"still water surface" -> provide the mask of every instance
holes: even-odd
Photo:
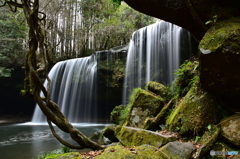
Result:
[[[60,143],[55,139],[50,130],[47,124],[40,124],[27,123],[23,124],[12,124],[0,125],[0,159],[32,159],[38,155],[42,152],[48,152],[62,147]],[[73,124],[75,128],[77,128],[83,133],[88,136],[97,131],[101,130],[107,124],[87,124]],[[62,137],[67,141],[73,144],[76,142],[72,141],[69,135],[60,131],[59,129],[55,128],[58,133],[58,135]]]

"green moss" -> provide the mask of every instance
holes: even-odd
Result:
[[[224,52],[230,52],[239,54],[240,46],[239,44],[240,40],[240,18],[231,18],[231,19],[223,21],[217,22],[205,35],[201,41],[199,45],[200,50],[204,53],[204,51],[208,51],[206,53],[214,52],[219,49],[220,49]]]
[[[165,98],[166,98],[167,94],[167,87],[164,85],[160,83],[153,81],[151,81],[146,85],[145,89],[150,91],[158,95],[160,95],[160,97]]]
[[[120,145],[115,145],[117,146],[111,146],[105,149],[103,153],[101,155],[94,157],[97,159],[134,159],[157,159],[161,158],[162,159],[166,159],[161,157],[163,154],[156,148],[152,146],[148,145],[143,145],[132,148],[125,147]]]
[[[67,153],[61,154],[53,155],[45,157],[45,159],[85,159],[85,157],[83,157],[80,153],[76,152],[69,152],[71,153]]]
[[[197,83],[199,80],[199,72],[198,70],[199,62],[194,59],[192,60],[186,60],[175,73],[177,75],[173,83],[170,87],[169,90],[174,98],[176,98],[176,99],[184,97],[188,92],[191,88],[194,83],[197,84],[199,83]]]
[[[120,106],[117,106],[112,110],[110,114],[110,118],[113,123],[118,125],[122,125],[124,123],[128,113],[127,114],[127,109],[122,105],[118,105]]]

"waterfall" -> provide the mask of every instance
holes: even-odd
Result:
[[[95,123],[100,122],[102,123],[109,119],[110,113],[114,106],[120,105],[122,102],[125,104],[130,91],[134,88],[139,87],[143,87],[150,81],[157,81],[166,84],[170,84],[174,78],[174,71],[179,68],[180,63],[185,59],[189,58],[191,53],[191,38],[189,33],[181,27],[162,21],[143,28],[133,33],[132,38],[128,47],[120,47],[106,51],[100,51],[88,57],[74,59],[58,62],[51,70],[49,74],[51,81],[51,86],[50,90],[51,94],[51,99],[58,104],[63,114],[73,123],[85,122],[86,123],[90,122]],[[31,122],[45,122],[45,117],[37,105]],[[125,79],[121,79],[121,68],[117,68],[121,65],[126,62]],[[116,72],[116,76],[113,77],[114,72]],[[128,53],[125,52],[128,48]]]
[[[97,79],[96,75],[97,67],[96,69],[97,63],[95,54],[93,56],[82,58],[73,59],[59,62],[52,68],[48,75],[51,80],[51,86],[50,90],[51,94],[51,99],[58,104],[60,108],[64,115],[68,117],[71,122],[79,122],[77,121],[86,122],[91,122],[89,116],[97,117],[98,108],[96,105],[96,97],[97,89],[96,85]],[[41,111],[37,105],[31,122],[41,122],[45,121],[45,116],[41,112]],[[45,81],[45,88],[47,84],[47,81]]]
[[[143,88],[149,81],[156,81],[166,85],[170,84],[174,79],[174,72],[178,69],[181,62],[185,59],[189,58],[192,51],[191,48],[191,37],[189,33],[184,29],[180,27],[164,21],[161,21],[138,30],[132,34],[132,37],[130,42],[128,51],[123,91],[122,104],[126,105],[130,92],[135,88],[139,87]]]
[[[59,62],[53,66],[48,75],[51,80],[51,85],[50,89],[51,95],[51,100],[57,103],[62,113],[68,118],[70,122],[77,123],[105,123],[109,122],[110,113],[114,106],[121,104],[121,98],[115,93],[120,91],[116,90],[111,87],[108,87],[109,83],[109,79],[112,75],[112,68],[115,68],[114,62],[123,60],[125,64],[126,56],[126,46],[120,48],[102,51],[97,52],[88,57],[80,58],[73,59]],[[37,104],[33,115],[32,122],[38,123],[46,121],[46,118],[41,111]],[[45,81],[44,86],[47,87],[47,81]],[[122,94],[122,88],[119,93]],[[113,98],[115,97],[119,99]]]

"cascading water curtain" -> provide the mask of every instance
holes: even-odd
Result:
[[[166,85],[171,83],[174,79],[174,72],[179,68],[181,57],[180,55],[182,47],[188,47],[188,49],[192,49],[188,46],[183,46],[180,40],[189,40],[192,38],[185,38],[186,34],[189,36],[191,35],[186,31],[180,27],[164,21],[160,21],[160,22],[150,25],[139,30],[133,33],[129,46],[126,67],[124,84],[123,89],[123,99],[122,101],[125,106],[127,103],[127,99],[134,88],[141,87],[143,88],[149,81],[156,81]]]
[[[51,79],[51,99],[58,104],[61,110],[66,117],[72,122],[96,122],[98,116],[97,97],[97,88],[96,84],[97,80],[97,62],[95,54],[88,57],[68,60],[57,63],[51,70],[49,74],[49,78]],[[31,122],[44,122],[46,121],[45,117],[41,111],[37,105]]]

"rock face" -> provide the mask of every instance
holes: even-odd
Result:
[[[164,106],[163,99],[162,99],[159,97],[155,96],[147,91],[139,88],[137,89],[135,89],[132,95],[132,98],[128,106],[126,107],[130,107],[130,113],[126,122],[124,125],[133,127],[142,128],[144,127],[144,122],[147,118],[151,117],[155,117],[162,108]]]
[[[142,129],[135,128],[131,127],[122,127],[118,126],[115,132],[115,135],[123,145],[130,147],[135,146],[139,146],[145,144],[151,145],[156,147],[158,148],[163,145],[171,141],[175,141],[177,139],[176,136],[170,135],[163,135],[155,132]]]
[[[228,141],[237,146],[240,147],[240,123],[239,125],[240,121],[240,114],[236,114],[238,115],[234,115],[226,118],[220,122],[221,128],[221,135],[225,137]]]
[[[240,40],[240,18],[231,18],[230,20],[217,23],[207,32],[201,41],[199,47],[201,51],[200,63],[201,67],[200,72],[200,78],[202,86],[205,90],[210,91],[216,94],[227,96],[239,96],[240,94],[240,44],[239,46]]]
[[[189,132],[196,132],[201,131],[206,128],[209,124],[214,124],[216,123],[216,119],[214,118],[216,103],[213,97],[213,96],[208,93],[200,91],[202,90],[196,87],[192,87],[185,97],[182,100],[176,107],[175,109],[170,115],[167,120],[168,129],[172,131],[179,131],[181,135],[182,134]]]
[[[237,16],[240,14],[239,9],[240,11],[240,2],[235,0],[220,0],[216,1],[212,0],[198,0],[194,1],[186,0],[188,1],[176,0],[172,1],[168,0],[124,0],[128,5],[137,10],[141,12],[158,18],[172,23],[180,26],[188,30],[189,30],[199,41],[207,30],[208,26],[204,24],[209,20],[213,20],[213,16],[217,15],[219,20],[221,19],[233,16]]]

